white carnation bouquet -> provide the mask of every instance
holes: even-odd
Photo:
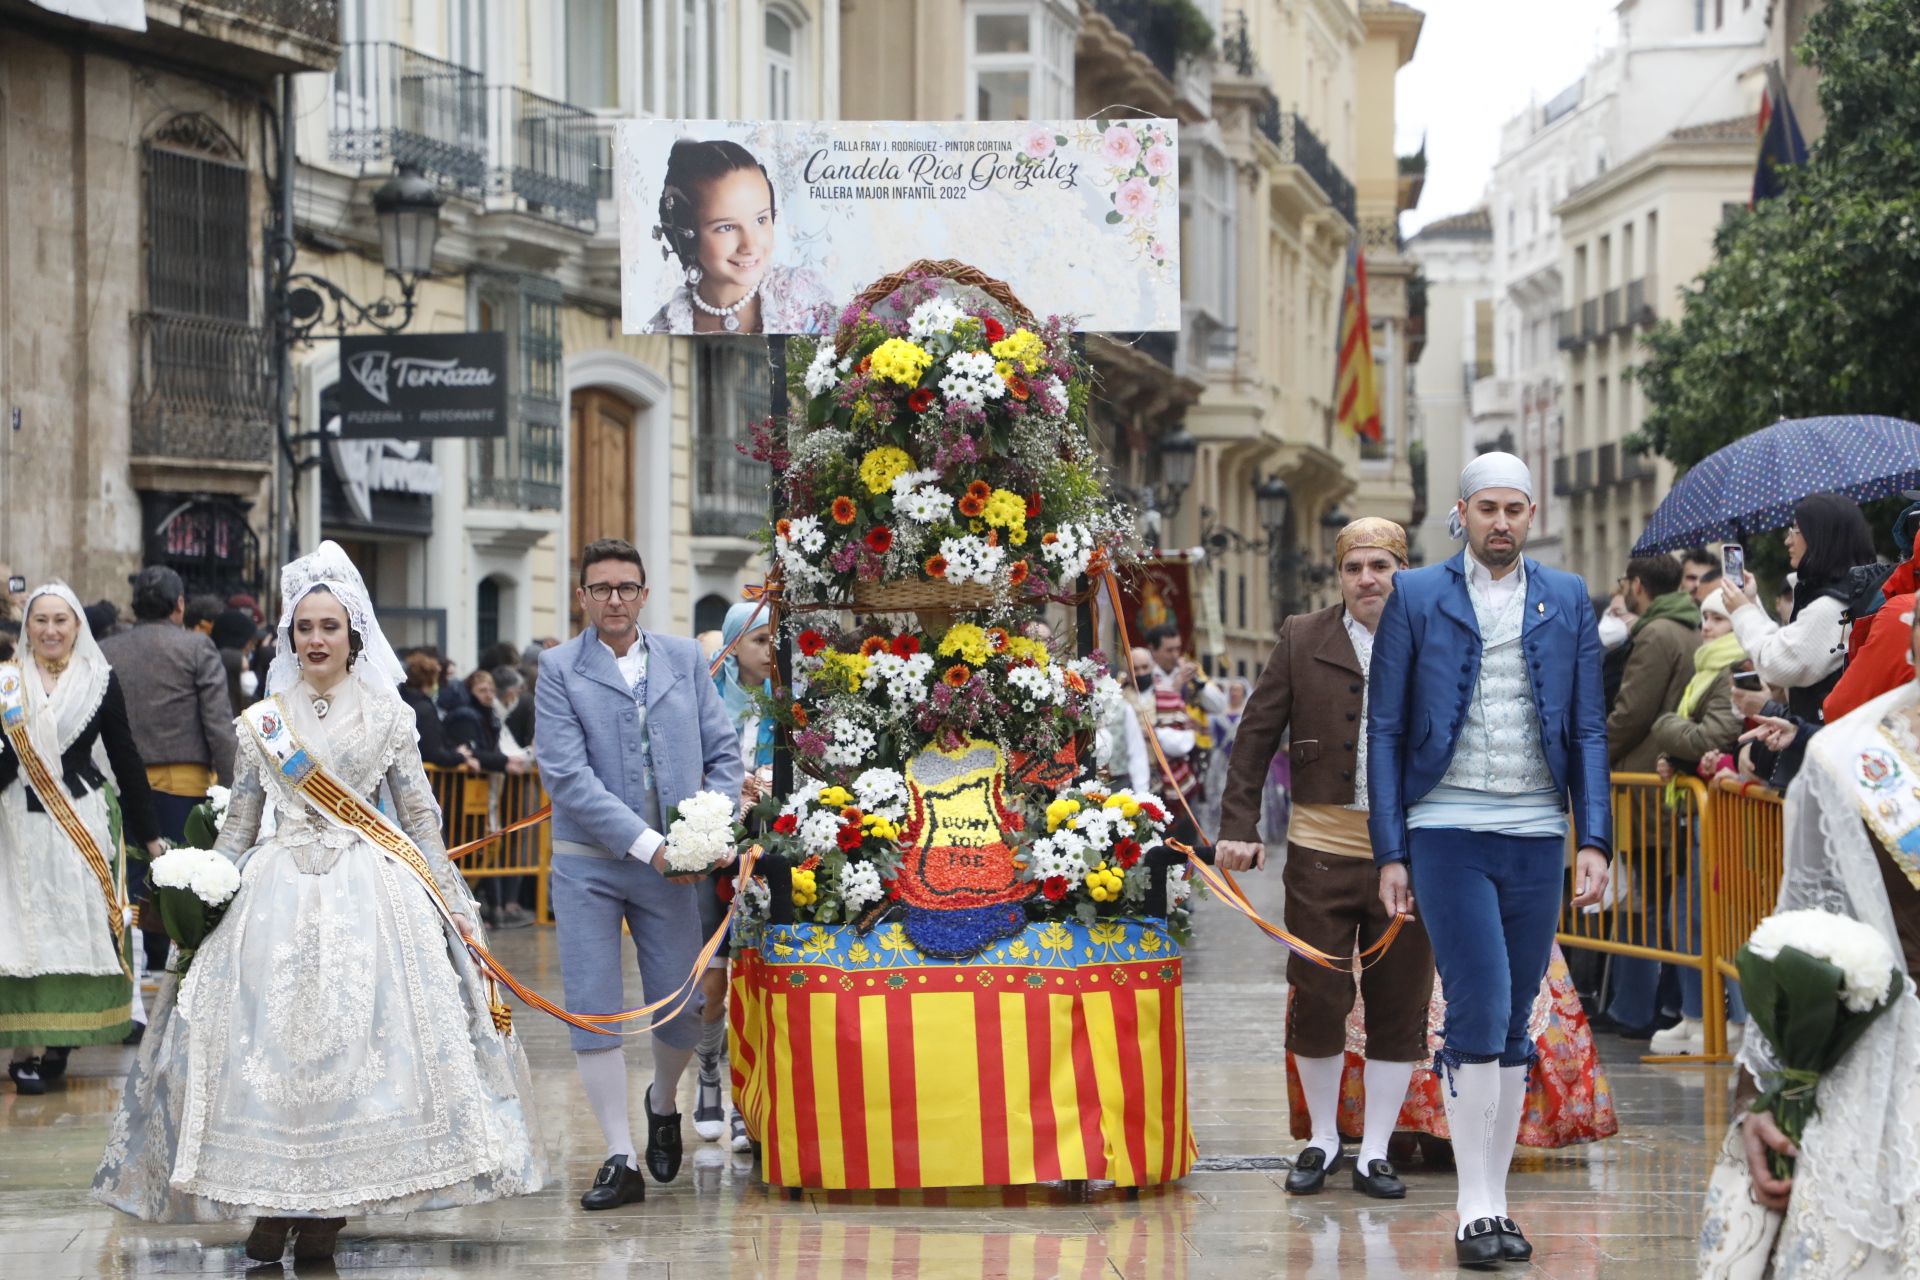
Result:
[[[194,954],[219,923],[241,884],[239,870],[226,856],[212,850],[184,847],[169,850],[152,862],[150,872],[154,903],[164,926],[178,949],[178,972],[185,974]]]
[[[671,872],[678,875],[694,875],[706,872],[729,861],[739,840],[744,837],[744,828],[735,822],[736,799],[715,791],[699,791],[671,810],[664,849],[664,861]]]

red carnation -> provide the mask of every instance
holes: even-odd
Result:
[[[894,540],[893,530],[883,525],[876,525],[865,534],[864,542],[868,550],[877,556],[884,555],[890,550]]]
[[[911,411],[917,413],[924,413],[933,405],[935,397],[932,389],[921,387],[911,392],[907,401],[908,406]]]
[[[798,824],[797,816],[793,814],[782,814],[772,825],[773,832],[779,835],[791,835],[796,832]]]
[[[1116,859],[1123,868],[1132,868],[1142,857],[1142,846],[1136,841],[1130,838],[1124,838],[1114,843],[1113,850]]]
[[[1026,519],[1032,520],[1038,517],[1042,509],[1042,495],[1037,491],[1028,496],[1026,511]]]
[[[1066,878],[1058,876],[1052,876],[1045,879],[1042,883],[1042,893],[1049,901],[1058,901],[1065,897],[1069,887]]]
[[[889,646],[892,654],[899,658],[906,659],[918,654],[922,649],[916,636],[909,634],[902,634],[894,638]]]
[[[838,847],[844,852],[852,852],[858,849],[862,843],[864,838],[860,825],[856,822],[842,827],[838,833],[837,840]]]
[[[1153,822],[1164,822],[1166,817],[1165,812],[1155,803],[1148,801],[1141,803],[1141,811]]]
[[[797,640],[798,645],[804,655],[808,657],[816,656],[828,646],[827,638],[816,630],[807,629],[802,631]]]
[[[736,891],[733,881],[729,879],[723,879],[715,882],[715,892],[718,899],[723,903],[730,903],[735,895]]]
[[[985,341],[989,346],[1002,340],[1005,336],[1004,327],[996,320],[990,316],[982,316]]]

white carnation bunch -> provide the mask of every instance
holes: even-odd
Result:
[[[940,393],[948,400],[959,400],[977,411],[989,400],[999,399],[1006,394],[1006,384],[995,370],[995,358],[984,352],[959,352],[947,360],[948,375],[939,382]]]
[[[876,735],[866,726],[843,719],[834,729],[832,741],[822,756],[829,766],[837,768],[851,768],[864,762],[874,751],[877,745]]]
[[[916,342],[923,343],[937,334],[949,335],[958,323],[966,318],[966,313],[957,305],[945,297],[936,297],[918,305],[910,315],[908,321],[909,336]]]
[[[207,787],[206,798],[212,819],[216,827],[223,821],[231,799],[231,792],[229,788],[214,784]]]
[[[1059,568],[1061,577],[1077,577],[1086,573],[1095,544],[1091,532],[1080,526],[1068,524],[1057,529],[1055,542],[1041,546],[1042,556]]]
[[[863,772],[854,780],[852,788],[859,808],[866,812],[897,823],[905,818],[909,802],[909,791],[903,775],[897,771],[884,768],[873,768]]]
[[[694,874],[706,871],[724,862],[733,850],[735,801],[720,792],[700,791],[689,797],[678,806],[667,832],[664,859],[668,868],[677,873]]]
[[[870,903],[877,901],[883,896],[884,891],[878,870],[869,862],[849,863],[842,873],[840,886],[842,898],[849,913],[857,913]]]
[[[929,525],[943,522],[950,517],[954,504],[953,497],[930,485],[911,488],[902,493],[896,483],[894,507],[896,513],[918,524]]]
[[[1048,671],[1035,667],[1021,666],[1012,668],[1007,675],[1009,685],[1025,694],[1027,698],[1036,703],[1060,703],[1064,694],[1064,685],[1052,678]]]
[[[152,862],[149,876],[157,887],[189,891],[211,908],[224,906],[235,894],[240,886],[239,872],[229,859],[216,851],[179,847],[166,852]]]
[[[832,389],[837,381],[836,354],[833,343],[824,340],[818,347],[805,375],[804,384],[809,395],[817,397]]]
[[[1842,1002],[1853,1012],[1866,1012],[1885,1000],[1896,963],[1892,948],[1880,931],[1856,919],[1816,908],[1779,912],[1761,921],[1745,945],[1757,958],[1772,960],[1787,946],[1833,965],[1843,974]]]
[[[825,809],[817,809],[799,823],[797,834],[809,854],[824,855],[837,850],[837,836],[844,823],[838,812]]]
[[[1187,902],[1193,892],[1185,864],[1177,864],[1167,868],[1167,882],[1170,904],[1176,906]]]
[[[942,539],[940,553],[947,563],[946,580],[957,583],[976,582],[989,586],[1004,564],[1007,550],[1001,546],[989,545],[985,539],[972,535],[965,535],[957,538]]]

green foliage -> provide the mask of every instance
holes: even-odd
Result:
[[[1829,5],[1812,20],[1802,56],[1822,71],[1819,94],[1829,122],[1806,167],[1787,172],[1786,193],[1727,220],[1715,238],[1716,261],[1686,292],[1684,319],[1663,321],[1647,338],[1648,357],[1637,373],[1649,402],[1646,426],[1637,442],[1686,467],[1777,418],[1856,412],[1913,418],[1920,414],[1920,360],[1913,359],[1912,323],[1920,313],[1920,60],[1920,0],[1857,0]]]

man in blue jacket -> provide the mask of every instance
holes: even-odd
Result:
[[[1601,645],[1583,581],[1521,556],[1535,509],[1532,476],[1522,460],[1508,453],[1480,455],[1462,474],[1453,531],[1468,547],[1441,564],[1398,574],[1376,634],[1369,684],[1368,765],[1371,840],[1383,901],[1391,913],[1421,910],[1447,1000],[1443,1047],[1438,1056],[1459,1176],[1456,1254],[1462,1265],[1485,1266],[1531,1257],[1531,1246],[1507,1213],[1505,1179],[1517,1135],[1535,1046],[1527,1032],[1531,1008],[1548,964],[1564,889],[1569,810],[1577,840],[1574,907],[1598,902],[1608,880],[1611,830],[1606,714],[1601,691]]]
[[[631,935],[646,1001],[662,1000],[689,979],[702,945],[698,890],[692,880],[668,876],[663,855],[668,813],[701,789],[739,797],[744,768],[734,727],[694,640],[643,632],[637,621],[647,599],[646,569],[635,547],[621,539],[600,539],[583,547],[578,599],[591,625],[578,636],[539,655],[537,759],[553,805],[551,889],[566,1006],[574,1014],[612,1014],[623,1009],[622,923]],[[621,1039],[575,1028],[570,1037],[587,1097],[610,1153],[581,1202],[586,1209],[607,1209],[645,1198],[630,1128],[625,1057]],[[642,1101],[647,1123],[646,1165],[657,1182],[671,1181],[680,1169],[682,1147],[676,1093],[701,1031],[698,1000],[651,1033],[654,1071]]]

